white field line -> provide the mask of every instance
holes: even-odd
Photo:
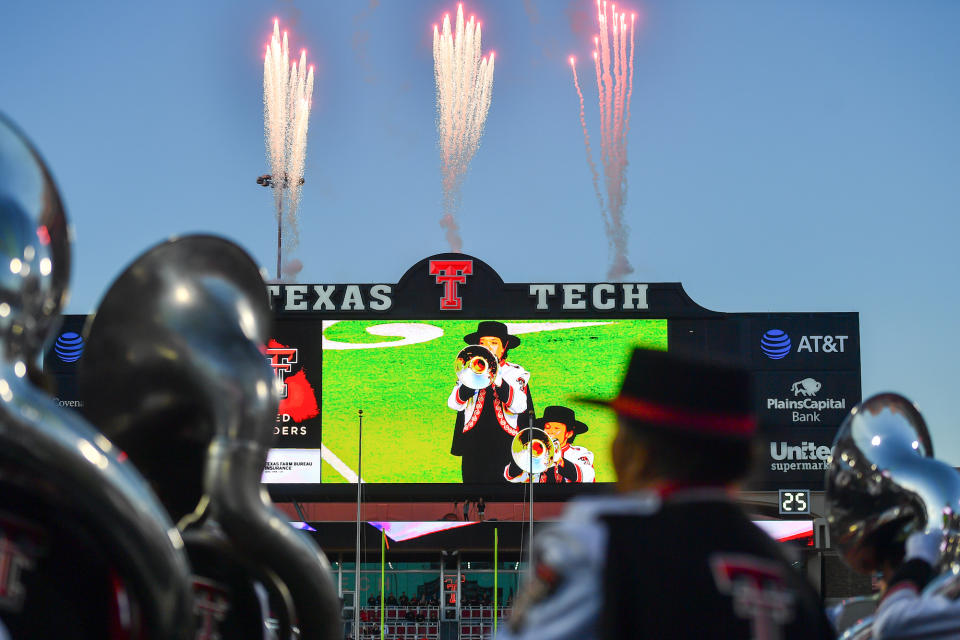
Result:
[[[443,330],[433,325],[421,323],[394,323],[390,324],[374,325],[365,329],[369,334],[380,336],[401,337],[402,340],[372,343],[348,343],[331,340],[323,336],[322,341],[322,349],[340,350],[351,349],[366,349],[386,347],[399,347],[431,341],[443,335]],[[324,333],[327,328],[340,321],[323,321],[322,326]]]
[[[330,450],[326,445],[321,444],[321,457],[343,477],[350,483],[356,483],[358,477],[355,471],[353,470]],[[367,482],[361,479],[361,482]]]
[[[322,348],[332,350],[365,349],[388,347],[398,347],[427,342],[440,337],[445,333],[442,329],[434,325],[423,323],[394,323],[370,326],[365,330],[370,334],[380,336],[400,337],[402,340],[373,343],[349,343],[336,341],[322,337]],[[552,331],[613,324],[613,322],[534,322],[530,323],[506,323],[510,333],[515,335],[545,331]],[[323,331],[340,321],[323,321],[322,326]]]

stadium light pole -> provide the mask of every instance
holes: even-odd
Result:
[[[528,442],[529,456],[529,464],[528,481],[530,485],[529,496],[529,537],[528,568],[529,578],[532,582],[533,576],[533,537],[534,501],[533,490],[534,486],[533,477],[533,438],[534,418],[531,410],[528,423],[529,427],[529,438]]]
[[[353,636],[354,640],[359,640],[359,625],[360,617],[359,612],[360,604],[359,595],[360,583],[360,560],[361,530],[360,520],[361,514],[362,450],[362,427],[363,413],[362,409],[358,409],[358,457],[357,480],[357,511],[356,534],[355,575],[354,600],[354,631]],[[383,602],[380,603],[382,610]]]
[[[283,213],[283,202],[282,198],[276,198],[278,223],[277,236],[277,280],[280,281],[282,274],[282,235]],[[285,173],[282,181],[282,184],[278,185],[271,174],[264,174],[258,177],[256,181],[259,186],[286,189],[287,187],[287,174]],[[301,185],[305,184],[305,179],[301,177],[298,183]]]

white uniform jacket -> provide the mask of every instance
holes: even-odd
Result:
[[[916,585],[909,582],[901,582],[891,589],[884,597],[875,613],[872,629],[873,638],[877,640],[897,640],[918,639],[935,640],[950,638],[960,638],[960,601],[947,598],[943,595],[919,594]]]

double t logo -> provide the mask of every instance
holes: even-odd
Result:
[[[727,554],[717,553],[710,558],[713,577],[720,592],[732,596],[735,614],[739,617],[750,620],[753,640],[780,640],[782,626],[792,621],[794,613],[794,594],[787,586],[785,578],[780,567],[769,561],[743,554]]]
[[[435,276],[436,284],[444,284],[444,295],[439,303],[442,311],[462,309],[462,299],[458,294],[458,284],[465,284],[467,276],[473,273],[473,260],[429,260],[429,274]]]
[[[298,349],[294,348],[279,347],[275,348],[269,346],[266,350],[267,356],[276,376],[282,384],[282,389],[281,398],[285,399],[288,394],[287,386],[285,381],[286,375],[290,373],[292,369],[292,365],[297,363]]]

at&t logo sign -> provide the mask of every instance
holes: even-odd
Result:
[[[54,346],[54,351],[59,359],[65,363],[73,363],[78,361],[82,355],[84,344],[83,338],[77,332],[68,331],[59,335]]]
[[[790,353],[792,345],[789,335],[783,331],[778,329],[771,329],[764,334],[761,340],[761,349],[768,358],[776,360],[782,359]]]
[[[803,335],[797,345],[796,352],[822,353],[826,354],[845,353],[846,342],[849,336],[845,335]],[[778,329],[770,329],[763,334],[760,343],[761,350],[769,359],[780,360],[790,354],[793,344],[790,337],[785,331]]]

